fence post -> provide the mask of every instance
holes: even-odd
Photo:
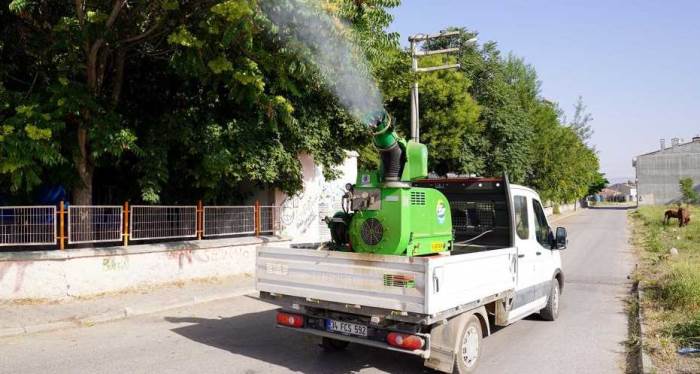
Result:
[[[59,204],[59,231],[58,235],[59,243],[59,249],[64,251],[65,247],[65,241],[64,230],[65,220],[64,216],[65,212],[64,207],[64,201],[62,200]]]
[[[129,226],[129,205],[128,201],[125,201],[123,205],[123,235],[122,233],[123,239],[123,245],[124,247],[128,246]]]
[[[255,236],[259,236],[261,227],[261,219],[260,208],[260,204],[259,200],[256,200],[255,205],[254,211],[255,221]]]
[[[201,241],[203,234],[203,205],[202,200],[198,200],[196,212],[197,212],[196,218],[197,224],[197,239]]]

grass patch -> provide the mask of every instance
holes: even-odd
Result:
[[[645,289],[645,300],[641,300],[645,315],[645,324],[647,328],[645,342],[651,354],[665,366],[673,371],[684,371],[688,368],[695,369],[700,368],[700,358],[678,356],[675,352],[680,347],[700,347],[700,208],[691,207],[691,220],[688,226],[679,229],[678,221],[674,219],[667,226],[663,222],[664,210],[677,208],[673,206],[643,206],[630,213],[633,226],[633,240],[641,259],[641,265],[637,272],[636,276]],[[671,248],[677,248],[678,255],[671,254]]]
[[[693,320],[675,325],[670,333],[679,338],[681,345],[686,346],[696,346],[700,345],[700,314],[693,319]]]
[[[692,264],[688,262],[672,263],[668,265],[669,269],[660,279],[658,296],[660,301],[664,303],[666,308],[679,310],[682,309],[697,310],[700,306],[700,268],[700,264]]]

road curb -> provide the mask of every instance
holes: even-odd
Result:
[[[198,296],[194,297],[190,300],[152,306],[127,306],[121,307],[116,310],[84,317],[74,317],[63,320],[45,323],[15,327],[0,328],[0,338],[11,337],[78,327],[89,327],[96,324],[115,321],[132,317],[156,313],[168,310],[191,306],[216,301],[224,300],[245,295],[255,291],[252,287],[224,293],[206,296]]]
[[[638,357],[638,368],[640,373],[647,374],[652,374],[657,372],[649,355],[645,352],[643,339],[645,334],[643,319],[642,305],[642,301],[644,293],[642,286],[637,285],[635,295],[638,303],[637,314],[637,327],[639,332]]]

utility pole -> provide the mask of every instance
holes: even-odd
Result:
[[[418,44],[433,39],[455,36],[460,34],[459,30],[446,32],[444,31],[437,34],[418,34],[409,36],[410,47],[412,59],[412,71],[416,73],[429,72],[450,69],[456,69],[460,67],[460,64],[451,64],[429,67],[419,67],[419,58],[425,56],[450,53],[460,51],[458,47],[427,51],[418,51]],[[420,138],[419,119],[419,100],[418,81],[413,83],[411,91],[411,140],[418,142]],[[468,43],[472,43],[476,42],[476,38],[468,39]]]

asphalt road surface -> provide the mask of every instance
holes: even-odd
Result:
[[[314,339],[290,331],[273,328],[274,307],[249,296],[110,323],[19,337],[0,339],[0,373],[287,373],[292,372],[315,373],[414,373],[431,372],[423,368],[421,359],[404,354],[352,345],[345,352],[325,353],[315,344]],[[633,257],[627,247],[626,210],[588,210],[554,224],[567,227],[570,239],[569,248],[563,253],[564,269],[566,277],[559,318],[556,322],[546,322],[532,317],[499,330],[484,340],[483,352],[479,373],[619,373],[625,370],[624,341],[628,332],[623,300],[629,287],[627,277],[633,266]]]

